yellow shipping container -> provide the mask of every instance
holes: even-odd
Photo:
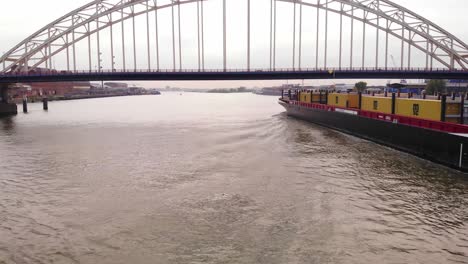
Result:
[[[300,100],[298,101],[306,103],[311,103],[311,92],[301,92],[300,95]],[[320,102],[320,93],[318,92],[314,92],[313,95],[313,102],[316,103]],[[325,93],[322,94],[323,100],[325,99]]]
[[[300,92],[300,100],[298,101],[302,102],[309,103],[311,102],[311,96],[310,92]]]
[[[446,106],[446,114],[449,115],[460,115],[460,103],[447,103]]]
[[[460,120],[460,118],[446,118],[446,122],[452,123],[459,124]]]
[[[460,119],[460,115],[461,113],[460,109],[461,107],[460,103],[447,103],[446,108],[446,122],[455,123],[459,123]]]
[[[314,92],[313,95],[313,101],[314,103],[318,103],[322,100],[323,100],[323,102],[326,98],[326,94],[324,93],[322,93],[322,98],[321,100],[320,95],[320,93],[318,92]]]
[[[346,107],[351,108],[358,108],[359,106],[359,95],[357,94],[337,93],[330,93],[328,96],[328,105],[346,108]]]
[[[398,98],[396,101],[396,114],[399,115],[405,116],[425,119],[437,121],[440,121],[441,115],[441,102],[436,100],[428,100],[412,99],[408,99]]]
[[[391,114],[392,112],[392,98],[390,97],[383,97],[367,96],[363,96],[362,98],[362,102],[361,109],[366,111],[381,112],[379,113]]]

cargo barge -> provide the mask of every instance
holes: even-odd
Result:
[[[440,95],[436,97],[412,98],[412,94],[396,94],[364,95],[360,93],[334,93],[311,91],[289,91],[281,96],[279,102],[286,110],[288,115],[365,139],[453,168],[463,171],[468,173],[468,126],[463,124],[464,116],[465,100],[464,96],[449,98],[445,95]]]

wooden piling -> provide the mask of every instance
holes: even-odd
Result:
[[[26,97],[22,99],[24,100],[22,102],[23,107],[23,111],[24,113],[28,113],[27,97],[26,99]]]
[[[48,111],[48,99],[49,98],[45,97],[42,99],[43,105],[43,110]]]

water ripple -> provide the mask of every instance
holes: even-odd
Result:
[[[288,117],[277,103],[275,98],[249,95],[166,94],[160,97],[149,96],[62,102],[51,102],[49,113],[42,112],[39,105],[31,105],[29,114],[0,120],[0,259],[0,263],[304,263],[466,263],[468,259],[468,179],[465,175],[406,154],[357,138]]]

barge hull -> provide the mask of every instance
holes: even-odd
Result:
[[[422,128],[363,117],[351,112],[346,113],[309,108],[280,101],[280,103],[286,110],[288,115],[294,117],[349,134],[381,144],[440,164],[466,172],[468,172],[468,137]]]

